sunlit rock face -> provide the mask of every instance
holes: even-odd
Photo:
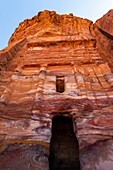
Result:
[[[113,9],[93,24],[92,21],[73,16],[73,14],[65,15],[60,15],[53,11],[49,11],[39,12],[36,16],[21,23],[10,38],[8,47],[0,51],[0,138],[0,155],[0,169],[5,170],[33,170],[37,169],[42,170],[60,170],[64,168],[70,170],[75,168],[83,170],[112,170],[113,164],[112,158],[113,116],[113,76],[112,69],[113,61],[112,57],[113,49]],[[52,127],[57,127],[57,125],[53,125],[53,118],[58,117],[58,125],[60,131],[56,128],[53,137],[52,134],[53,132]],[[66,162],[74,161],[68,156],[77,158],[77,165]],[[61,117],[70,118],[62,125]],[[72,119],[72,125],[67,125]],[[71,138],[74,132],[76,138]],[[77,141],[75,147],[72,141]],[[68,148],[66,153],[66,146],[70,146]],[[61,138],[62,134],[66,137]],[[53,159],[55,163],[51,164]],[[54,141],[56,138],[58,143]],[[69,138],[64,134],[67,134]],[[67,138],[68,144],[66,142]]]

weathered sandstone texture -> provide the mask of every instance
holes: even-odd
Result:
[[[59,15],[54,12],[45,10],[31,19],[26,20],[20,24],[11,37],[9,41],[8,47],[0,51],[0,143],[0,170],[58,170],[72,170],[76,169],[87,170],[112,170],[113,164],[113,10],[111,10],[101,18],[94,23],[89,20],[77,17],[72,14],[66,15]],[[71,137],[75,134],[75,138]],[[77,162],[76,166],[73,162]],[[73,129],[71,125],[72,120]],[[73,145],[75,141],[76,146]],[[68,139],[69,135],[71,140]]]

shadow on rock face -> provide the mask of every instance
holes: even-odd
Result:
[[[38,170],[49,170],[48,159],[48,157],[47,148],[44,146],[33,144],[10,144],[7,149],[1,154],[0,159],[0,169],[3,170]]]

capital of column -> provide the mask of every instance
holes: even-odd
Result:
[[[47,64],[44,64],[40,66],[40,71],[46,71],[47,67]]]

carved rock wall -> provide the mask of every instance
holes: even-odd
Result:
[[[81,169],[83,170],[94,169],[98,170],[109,169],[112,167],[113,162],[106,162],[109,156],[107,152],[101,150],[100,147],[104,148],[104,144],[106,144],[106,150],[110,150],[113,135],[112,131],[113,127],[113,118],[112,114],[113,110],[113,84],[112,61],[112,21],[113,11],[111,10],[94,24],[91,21],[74,16],[72,14],[66,15],[59,15],[54,12],[47,11],[41,12],[36,16],[19,24],[19,26],[15,31],[9,41],[9,46],[0,52],[0,62],[1,66],[0,81],[0,139],[1,143],[0,152],[2,153],[0,166],[3,170],[7,170],[8,166],[5,165],[8,159],[9,168],[11,169],[16,166],[16,162],[13,165],[13,155],[16,155],[16,160],[20,160],[20,153],[16,153],[20,147],[24,156],[28,149],[29,151],[25,160],[25,166],[33,156],[34,163],[33,168],[30,161],[29,168],[27,165],[26,169],[44,169],[49,169],[49,164],[47,160],[49,156],[49,146],[52,134],[52,121],[53,117],[60,115],[73,118],[73,128],[79,144],[80,161]],[[25,170],[24,163],[21,163],[20,169]],[[103,159],[105,163],[102,163],[99,157]],[[90,163],[88,162],[89,158],[92,155]],[[31,152],[31,147],[36,148]],[[11,160],[9,160],[10,153],[12,156]],[[110,23],[110,28],[108,28],[108,23]],[[98,149],[98,154],[94,151]],[[60,93],[58,89],[64,89],[60,91]],[[60,81],[57,83],[58,78]],[[112,157],[112,152],[110,156]]]

